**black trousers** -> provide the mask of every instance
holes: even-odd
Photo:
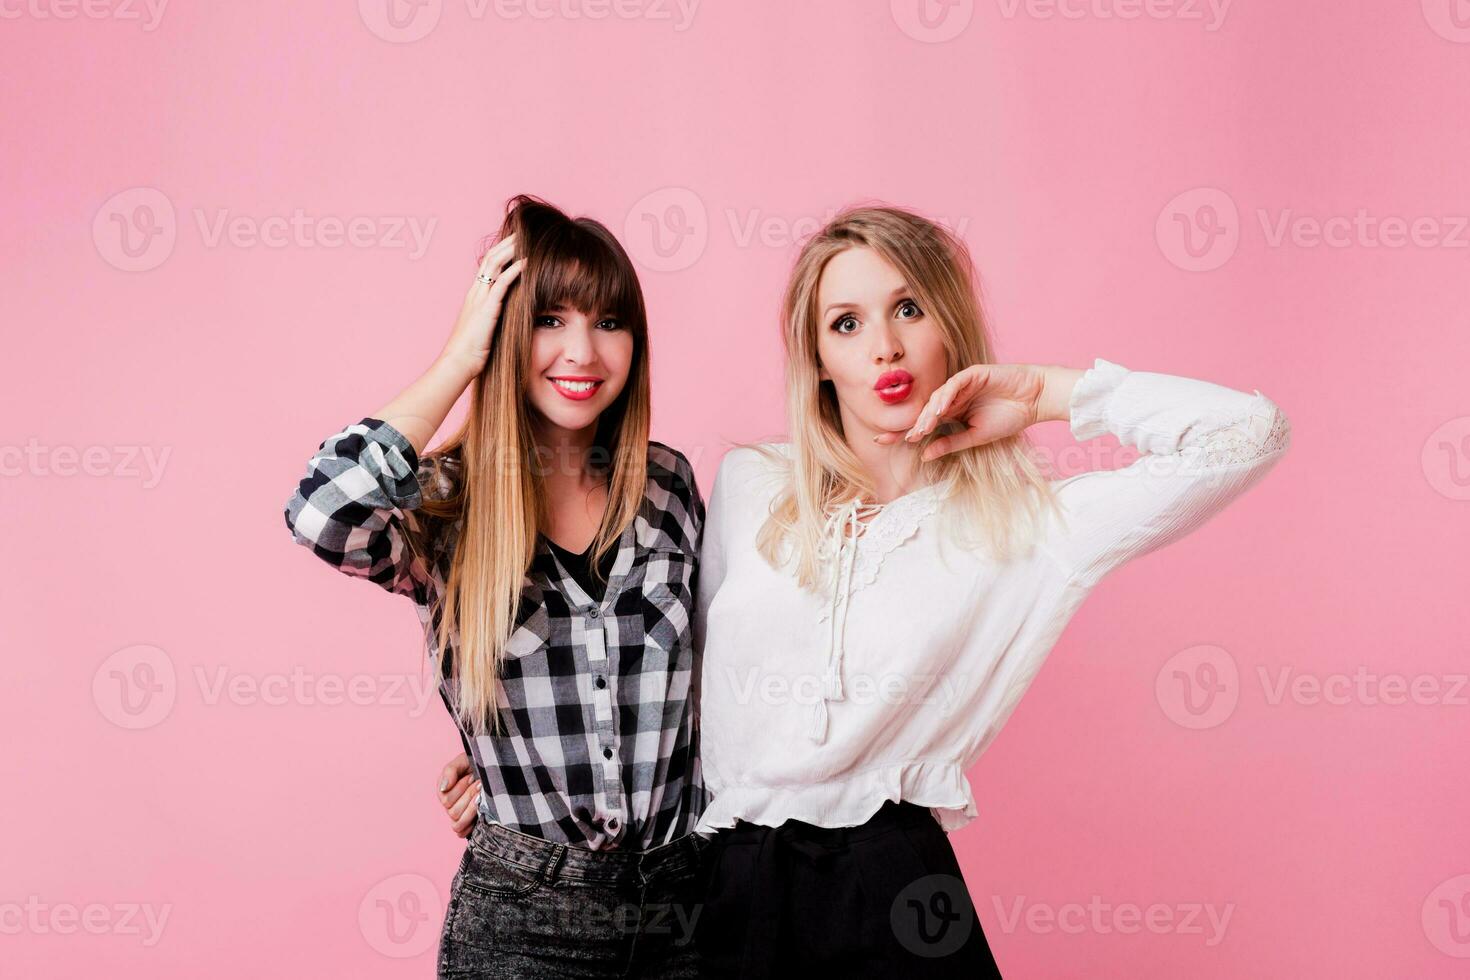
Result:
[[[963,977],[972,980],[1000,977],[948,838],[926,807],[889,801],[862,826],[824,829],[795,820],[774,828],[745,823],[718,832],[704,856],[704,908],[693,933],[705,976],[746,980],[817,974],[848,978]]]

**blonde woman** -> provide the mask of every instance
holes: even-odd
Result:
[[[1134,370],[1098,357],[1091,368],[994,363],[965,246],[939,226],[901,210],[876,206],[840,214],[805,246],[789,279],[784,312],[790,442],[733,449],[718,468],[702,547],[696,633],[703,650],[700,696],[703,770],[712,798],[696,829],[713,834],[696,937],[709,976],[755,978],[806,973],[851,977],[999,977],[947,835],[978,815],[965,774],[996,737],[1078,606],[1107,573],[1196,529],[1263,477],[1288,447],[1288,421],[1270,399],[1193,379]],[[1052,480],[1034,465],[1024,430],[1048,419],[1066,421],[1078,440],[1108,434],[1145,454],[1127,467]]]
[[[648,334],[642,293],[628,257],[607,229],[591,219],[572,219],[544,202],[523,195],[512,200],[497,244],[485,251],[452,334],[433,366],[386,405],[324,441],[285,510],[294,539],[340,570],[413,600],[449,707],[469,752],[462,778],[440,789],[479,811],[446,908],[438,968],[440,977],[622,976],[685,977],[698,975],[687,927],[697,911],[697,869],[704,839],[691,832],[704,803],[692,701],[694,570],[704,511],[687,459],[666,445],[650,441]],[[473,393],[467,421],[433,453],[423,451],[465,388]]]

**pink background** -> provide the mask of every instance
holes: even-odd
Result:
[[[1361,5],[1198,2],[847,2],[654,2],[432,0],[388,18],[385,2],[169,4],[156,21],[142,5],[7,4],[1,39],[12,85],[3,106],[3,532],[0,805],[0,971],[9,976],[430,976],[446,890],[461,850],[433,794],[438,767],[460,747],[441,703],[405,703],[404,678],[418,684],[418,627],[409,602],[338,575],[290,541],[280,510],[319,440],[384,403],[438,352],[470,276],[474,241],[497,226],[505,198],[525,190],[608,222],[641,264],[655,341],[655,435],[691,456],[706,491],[728,442],[783,431],[776,314],[793,242],[836,206],[877,197],[961,226],[982,271],[1002,360],[1090,365],[1095,358],[1267,392],[1292,418],[1294,448],[1266,482],[1189,539],[1118,572],[1084,605],[1005,733],[971,774],[982,816],[953,837],[999,964],[1009,977],[1454,977],[1470,967],[1470,879],[1465,532],[1470,483],[1470,395],[1466,395],[1470,13],[1463,0]],[[1202,659],[1224,672],[1207,717],[1175,682]],[[1067,471],[1127,461],[1101,442],[1061,457]],[[272,219],[300,211],[304,231],[271,246]],[[1297,220],[1352,219],[1328,245]],[[1034,432],[1049,447],[1075,445],[1055,423]],[[431,229],[423,249],[396,225]]]

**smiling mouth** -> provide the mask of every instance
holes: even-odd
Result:
[[[582,400],[592,397],[605,381],[601,379],[591,378],[548,378],[548,380],[558,392],[564,396],[574,400]]]

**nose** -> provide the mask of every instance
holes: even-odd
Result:
[[[872,345],[872,356],[875,364],[886,364],[893,363],[901,359],[904,353],[901,343],[897,334],[888,322],[880,320],[869,333]]]
[[[593,340],[589,326],[583,323],[569,325],[564,331],[564,341],[562,358],[566,363],[580,366],[590,364],[595,358]]]

